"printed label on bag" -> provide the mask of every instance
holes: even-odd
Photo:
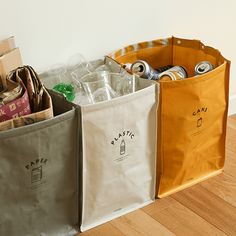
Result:
[[[117,136],[113,138],[113,139],[111,142],[112,147],[115,149],[114,154],[113,161],[115,162],[119,162],[123,161],[129,157],[130,156],[132,156],[129,154],[130,150],[130,142],[132,142],[134,140],[135,136],[133,132],[128,130],[124,131],[123,131],[117,134]]]
[[[204,130],[204,126],[205,116],[208,111],[208,108],[206,107],[203,107],[199,108],[192,112],[192,116],[194,119],[195,126],[195,130],[194,133],[191,134],[194,136],[195,136],[199,134]]]
[[[34,160],[29,163],[25,165],[25,169],[27,170],[29,181],[28,180],[31,189],[34,190],[39,188],[46,183],[46,179],[45,172],[48,160],[49,159],[44,158],[40,158],[35,160]]]

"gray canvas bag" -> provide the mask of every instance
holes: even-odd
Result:
[[[70,235],[76,232],[74,229],[78,222],[78,192],[77,188],[78,184],[77,172],[78,150],[78,117],[76,111],[70,103],[66,102],[62,96],[57,94],[51,93],[54,107],[54,113],[56,116],[52,119],[19,128],[6,131],[0,132],[0,229],[0,235],[18,236],[33,235]]]
[[[79,225],[82,231],[86,230],[148,204],[154,200],[155,193],[156,153],[156,108],[158,104],[158,85],[154,82],[142,79],[138,79],[139,90],[134,93],[96,104],[79,106],[65,101],[61,95],[51,92],[55,116],[53,119],[9,131],[0,132],[0,207],[1,211],[0,218],[0,235],[74,235]],[[107,57],[105,62],[116,74],[123,69],[116,63]],[[96,62],[101,65],[101,60]]]

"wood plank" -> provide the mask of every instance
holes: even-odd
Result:
[[[226,156],[225,163],[224,172],[228,175],[230,175],[236,178],[236,153],[231,151],[231,150],[226,149]]]
[[[224,170],[227,174],[235,177],[236,175],[236,136],[236,115],[235,115],[228,118],[228,124],[226,148],[226,155],[225,166]]]
[[[123,236],[125,235],[121,233],[117,228],[113,227],[110,223],[105,223],[107,224],[104,224],[100,226],[94,228],[82,233],[77,235],[78,236]]]
[[[230,150],[235,153],[236,153],[236,134],[235,130],[229,127],[227,129],[227,136],[226,140],[227,146],[226,146],[228,150]]]
[[[236,207],[236,178],[230,175],[228,175],[225,173],[223,173],[223,174],[207,180],[201,183],[200,185],[208,190],[218,196],[223,200],[227,202],[233,206]]]
[[[156,202],[140,210],[133,212],[107,223],[85,232],[79,235],[86,236],[145,236],[174,235],[201,235],[236,235],[236,115],[228,117],[226,152],[226,157],[224,173],[203,182],[197,185],[166,198],[157,200]]]
[[[235,235],[236,231],[236,208],[234,207],[206,189],[199,185],[197,185],[178,193],[174,194],[172,197],[180,203],[185,206],[216,227],[221,230],[228,235]]]
[[[167,228],[176,235],[189,235],[193,236],[206,235],[206,236],[211,235],[226,235],[221,231],[193,212],[184,206],[174,199],[170,197],[167,197],[162,199],[158,200],[154,203],[142,209],[145,210],[144,211]]]
[[[236,154],[236,135],[235,120],[232,121],[232,119],[230,120],[229,118],[228,122],[227,133],[226,144],[226,148],[230,150]]]
[[[235,122],[236,120],[236,114],[232,115],[228,117],[228,121],[233,122]]]
[[[157,207],[158,211],[162,211],[166,209],[167,208],[171,208],[172,206],[172,205],[176,204],[176,200],[173,200],[175,199],[168,197],[164,197],[166,198],[158,199],[153,203],[143,208],[144,211],[148,214],[152,216],[153,215],[156,213],[156,209]]]
[[[111,222],[112,225],[121,231],[124,235],[129,236],[171,236],[175,235],[162,225],[147,214],[141,210],[137,210],[133,212],[119,218],[112,221]]]
[[[228,116],[228,119],[232,120],[236,120],[236,114],[230,116]]]

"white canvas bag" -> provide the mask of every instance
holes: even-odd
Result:
[[[155,170],[156,166],[155,162],[156,150],[156,114],[157,104],[156,91],[158,86],[155,82],[141,79],[139,79],[139,87],[142,89],[134,93],[96,104],[81,106],[82,144],[83,153],[82,162],[82,215],[81,232],[119,216],[148,204],[154,200],[155,192]]]

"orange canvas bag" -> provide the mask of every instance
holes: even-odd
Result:
[[[170,38],[150,41],[128,46],[109,55],[112,58],[121,64],[132,63],[138,60],[145,60],[154,68],[171,64],[183,66],[188,71],[188,78],[183,80],[169,81],[160,82],[160,100],[158,115],[158,124],[157,163],[157,176],[156,197],[161,198],[195,184],[201,181],[221,173],[224,165],[225,157],[225,149],[226,129],[228,106],[229,82],[229,76],[230,62],[224,58],[218,50],[205,45],[197,40],[189,40],[172,37]],[[215,69],[205,74],[198,76],[194,76],[194,69],[196,64],[202,61],[209,61],[213,65]]]

